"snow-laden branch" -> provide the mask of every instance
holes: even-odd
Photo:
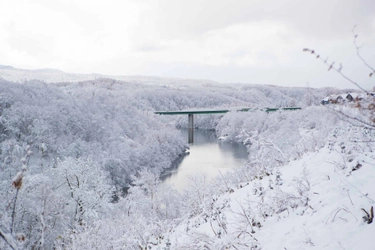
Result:
[[[14,250],[17,250],[18,248],[11,234],[4,233],[0,228],[0,237],[4,239],[4,240],[9,246],[10,247]]]
[[[368,93],[368,91],[362,87],[355,81],[342,72],[343,65],[340,63],[339,67],[335,66],[335,61],[331,62],[328,61],[328,58],[324,59],[312,49],[306,48],[304,48],[303,51],[305,52],[309,52],[314,55],[317,56],[315,57],[324,63],[324,64],[328,66],[328,71],[332,70],[331,69],[335,71],[342,77],[346,80],[353,84],[366,93]]]

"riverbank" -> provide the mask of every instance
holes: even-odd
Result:
[[[366,145],[346,142],[344,146],[351,151],[343,151],[341,140],[343,136],[333,137],[322,149],[304,154],[300,159],[291,161],[269,175],[254,178],[249,182],[240,182],[235,185],[227,183],[229,188],[219,195],[211,196],[203,203],[195,215],[186,218],[172,232],[164,234],[162,240],[155,240],[156,245],[153,249],[208,249],[289,249],[356,249],[371,250],[373,245],[370,240],[375,229],[375,224],[370,222],[371,210],[375,203],[375,191],[373,187],[375,154],[370,145]],[[200,186],[199,194],[205,194],[208,187]]]
[[[237,143],[222,141],[217,138],[215,131],[209,130],[195,130],[194,135],[194,143],[189,145],[190,148],[188,154],[184,154],[175,161],[170,168],[163,172],[162,179],[165,183],[172,186],[181,192],[187,187],[192,177],[199,175],[206,177],[208,181],[220,175],[244,166],[248,157],[247,149],[244,145]],[[181,134],[184,138],[187,138],[188,130],[180,130]]]

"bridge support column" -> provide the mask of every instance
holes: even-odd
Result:
[[[188,114],[188,143],[193,143],[194,141],[194,115],[192,114]]]

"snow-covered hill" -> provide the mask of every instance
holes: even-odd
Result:
[[[33,80],[40,80],[48,83],[55,82],[66,82],[64,81],[73,82],[96,79],[100,76],[94,74],[90,75],[80,74],[74,74],[66,73],[60,70],[54,69],[43,69],[31,70],[21,69],[15,68],[11,66],[0,65],[0,78],[10,81],[17,82],[23,82]]]
[[[21,69],[10,66],[4,65],[0,65],[0,78],[10,81],[17,82],[23,82],[33,80],[39,80],[48,83],[71,82],[87,81],[92,80],[103,78],[108,78],[123,81],[135,83],[170,86],[179,85],[186,85],[219,84],[215,82],[208,80],[189,79],[177,78],[160,77],[152,76],[128,76],[106,75],[94,73],[88,74],[69,73],[56,69],[34,69],[36,70]]]
[[[147,185],[131,187],[129,195],[117,204],[118,213],[112,217],[99,221],[72,236],[73,249],[83,249],[88,246],[101,248],[148,249],[285,249],[359,249],[370,250],[374,248],[370,238],[375,231],[372,212],[375,200],[374,181],[375,175],[374,130],[361,126],[350,124],[339,115],[323,107],[311,107],[297,112],[282,112],[270,114],[256,113],[229,113],[222,118],[217,126],[218,134],[232,132],[224,137],[228,140],[237,140],[246,144],[250,152],[248,164],[244,167],[208,183],[204,176],[195,176],[183,194],[176,193],[167,186],[160,184],[157,179],[148,173],[144,173],[139,182]],[[351,114],[358,114],[358,110],[350,108]],[[128,226],[135,222],[137,226]],[[107,240],[109,234],[112,238]]]
[[[301,112],[291,113],[260,114],[248,117],[240,113],[226,114],[217,127],[218,134],[229,140],[235,140],[248,145],[250,153],[248,166],[227,176],[225,180],[220,179],[213,190],[206,186],[207,191],[201,186],[200,193],[214,194],[201,203],[198,210],[180,224],[170,233],[166,233],[155,249],[162,249],[167,246],[171,249],[304,249],[375,249],[370,239],[375,231],[375,223],[372,223],[375,200],[375,155],[374,151],[375,133],[372,128],[366,128],[363,123],[344,122],[345,114],[320,107],[310,107]],[[366,122],[357,108],[340,109],[340,111]],[[192,195],[195,199],[199,199],[199,195]]]
[[[374,156],[372,151],[375,131],[366,127],[371,123],[371,110],[361,109],[360,103],[342,108],[342,112],[365,122],[355,124],[331,109],[339,106],[308,106],[317,102],[334,89],[314,89],[251,85],[219,85],[197,81],[192,85],[182,80],[160,79],[160,84],[142,83],[137,80],[122,81],[106,78],[76,82],[47,83],[39,80],[11,82],[0,78],[0,201],[0,234],[0,249],[19,248],[33,249],[39,245],[53,249],[208,249],[248,249],[252,246],[265,249],[302,249],[311,247],[333,249],[339,246],[349,250],[354,243],[366,249],[368,241],[355,242],[345,236],[349,234],[359,240],[368,236],[374,224],[365,224],[361,217],[370,212],[374,197],[372,185]],[[203,176],[192,177],[191,185],[183,195],[160,182],[159,174],[186,149],[186,143],[177,132],[176,127],[186,127],[186,117],[166,117],[154,115],[154,110],[171,110],[232,107],[271,107],[302,106],[302,110],[291,112],[231,112],[221,116],[209,116],[195,119],[197,128],[214,129],[220,138],[245,144],[250,152],[246,167],[208,183]],[[54,70],[41,70],[47,74],[62,74]],[[128,188],[126,196],[120,197],[124,187]],[[337,232],[331,237],[322,234],[332,231]]]
[[[370,250],[374,248],[371,238],[375,231],[375,223],[368,224],[366,214],[363,210],[370,214],[370,208],[375,205],[375,191],[374,187],[375,172],[374,168],[375,155],[369,147],[362,152],[358,152],[347,162],[346,155],[336,142],[315,152],[305,154],[302,158],[279,168],[279,172],[256,179],[248,183],[244,182],[231,187],[229,191],[211,200],[210,206],[200,214],[187,219],[171,232],[165,234],[161,244],[152,249],[262,249],[266,250],[281,249],[293,250],[306,249],[355,249]]]

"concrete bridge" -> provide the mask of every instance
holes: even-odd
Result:
[[[177,111],[158,111],[154,112],[155,114],[164,115],[188,115],[188,143],[193,143],[194,141],[194,115],[201,114],[223,114],[229,112],[247,112],[259,110],[264,111],[268,113],[270,112],[274,112],[280,110],[299,110],[302,108],[296,107],[289,107],[287,108],[266,108],[262,109],[252,108],[244,108],[236,110],[204,110],[199,110]]]

